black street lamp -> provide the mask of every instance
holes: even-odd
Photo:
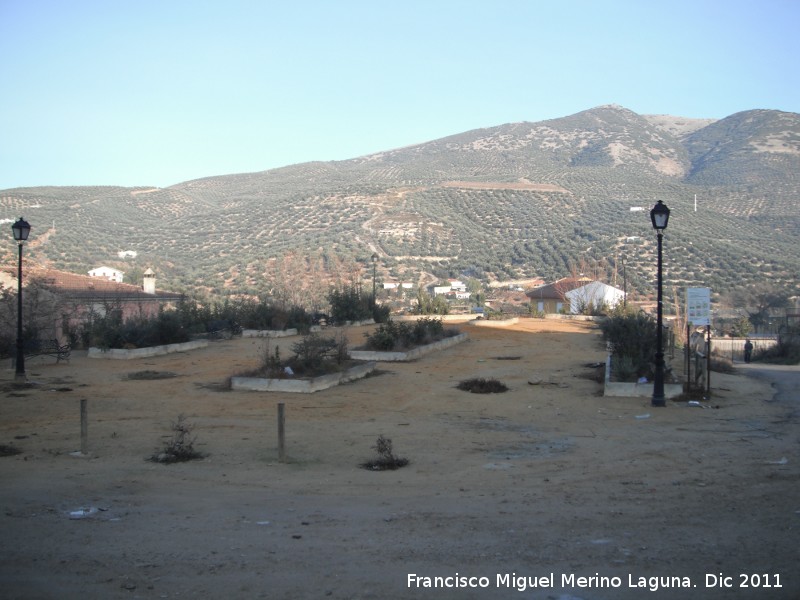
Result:
[[[657,233],[658,244],[657,265],[657,342],[655,361],[655,370],[653,394],[651,404],[655,407],[662,407],[666,406],[664,391],[664,358],[662,332],[663,326],[662,259],[662,244],[663,232],[667,227],[671,211],[660,199],[650,212],[652,224]]]
[[[22,274],[23,252],[23,244],[28,238],[31,227],[29,223],[20,217],[12,226],[13,235],[18,244],[19,253],[18,272],[18,319],[16,349],[16,366],[15,379],[25,379],[23,328]]]
[[[376,303],[376,267],[378,259],[377,253],[373,253],[371,258],[373,265],[373,279],[372,306],[374,310]]]
[[[626,267],[626,260],[625,256],[621,256],[621,260],[623,275],[623,308],[626,309],[627,307],[627,290]]]

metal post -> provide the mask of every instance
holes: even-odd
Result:
[[[87,399],[80,399],[80,415],[81,437],[81,449],[80,451],[82,455],[88,455],[88,424],[87,403]]]
[[[658,241],[657,268],[657,345],[655,359],[655,365],[654,388],[651,405],[655,407],[663,407],[666,405],[664,393],[664,358],[662,333],[663,323],[662,267],[662,241],[663,235],[660,230],[657,235]]]
[[[285,450],[285,403],[278,403],[278,454],[280,462],[285,462],[286,457]]]
[[[376,305],[376,262],[377,261],[373,260],[373,281],[372,304],[373,310]]]
[[[691,391],[691,346],[690,348],[691,340],[691,325],[687,322],[686,331],[685,358],[685,373],[687,385],[687,392]]]
[[[23,257],[23,244],[21,240],[18,245],[19,249],[18,276],[18,312],[17,335],[16,346],[17,350],[15,379],[26,379],[24,360],[23,320],[23,299],[22,295],[23,291],[22,271]]]
[[[708,397],[711,393],[711,350],[712,352],[711,343],[711,328],[710,323],[707,327],[707,366],[706,370],[707,374],[707,384],[706,388]]]
[[[623,299],[623,308],[627,308],[627,290],[626,267],[626,261],[624,256],[622,260],[623,274],[623,292],[624,290]]]

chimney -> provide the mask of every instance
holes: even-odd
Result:
[[[147,294],[156,294],[155,282],[156,282],[155,274],[151,268],[148,268],[143,275],[143,292]]]

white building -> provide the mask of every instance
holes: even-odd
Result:
[[[591,305],[597,308],[605,305],[612,309],[619,303],[623,301],[625,293],[622,290],[598,281],[592,281],[584,285],[573,289],[564,293],[564,297],[569,303],[570,308],[569,312],[573,314],[579,314],[587,307]]]
[[[124,273],[120,271],[104,266],[102,266],[91,270],[87,273],[91,277],[101,277],[114,282],[119,283],[123,282]]]

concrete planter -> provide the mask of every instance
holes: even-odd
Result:
[[[654,382],[643,383],[629,382],[610,382],[611,362],[611,355],[608,355],[606,362],[604,388],[603,396],[620,397],[652,397],[654,389]],[[677,397],[683,394],[683,384],[668,384],[664,383],[664,392],[665,398],[669,399]]]
[[[481,327],[504,327],[509,326],[515,324],[519,322],[519,318],[517,317],[506,319],[501,320],[485,319],[479,319],[471,321],[471,325]]]
[[[164,355],[172,353],[189,351],[209,346],[207,340],[194,340],[189,342],[133,349],[103,349],[96,347],[90,347],[87,356],[91,358],[112,359],[125,360],[150,357]]]
[[[258,391],[268,391],[298,393],[311,393],[365,377],[375,369],[376,362],[368,362],[363,364],[352,367],[346,371],[330,374],[308,379],[277,379],[242,377],[231,377],[231,386],[233,390]]]
[[[351,358],[358,360],[367,360],[385,362],[402,362],[414,360],[430,353],[445,349],[467,340],[468,336],[465,332],[427,345],[418,347],[404,352],[362,350],[349,351]]]
[[[300,334],[296,328],[289,328],[284,330],[264,330],[244,329],[242,332],[242,338],[278,338],[296,336]],[[375,323],[373,319],[359,321],[347,321],[341,327],[370,325]],[[309,328],[310,333],[319,333],[325,331],[331,327],[323,327],[319,325],[314,325]]]
[[[477,316],[473,314],[457,314],[453,315],[406,315],[392,316],[392,321],[413,322],[424,319],[429,319],[440,320],[444,323],[460,323],[477,319]]]
[[[545,314],[544,318],[548,320],[562,320],[585,321],[591,322],[604,320],[607,317],[597,316],[578,315],[568,314]]]
[[[242,338],[278,338],[298,335],[298,331],[294,328],[282,330],[262,330],[246,329],[242,330]]]

